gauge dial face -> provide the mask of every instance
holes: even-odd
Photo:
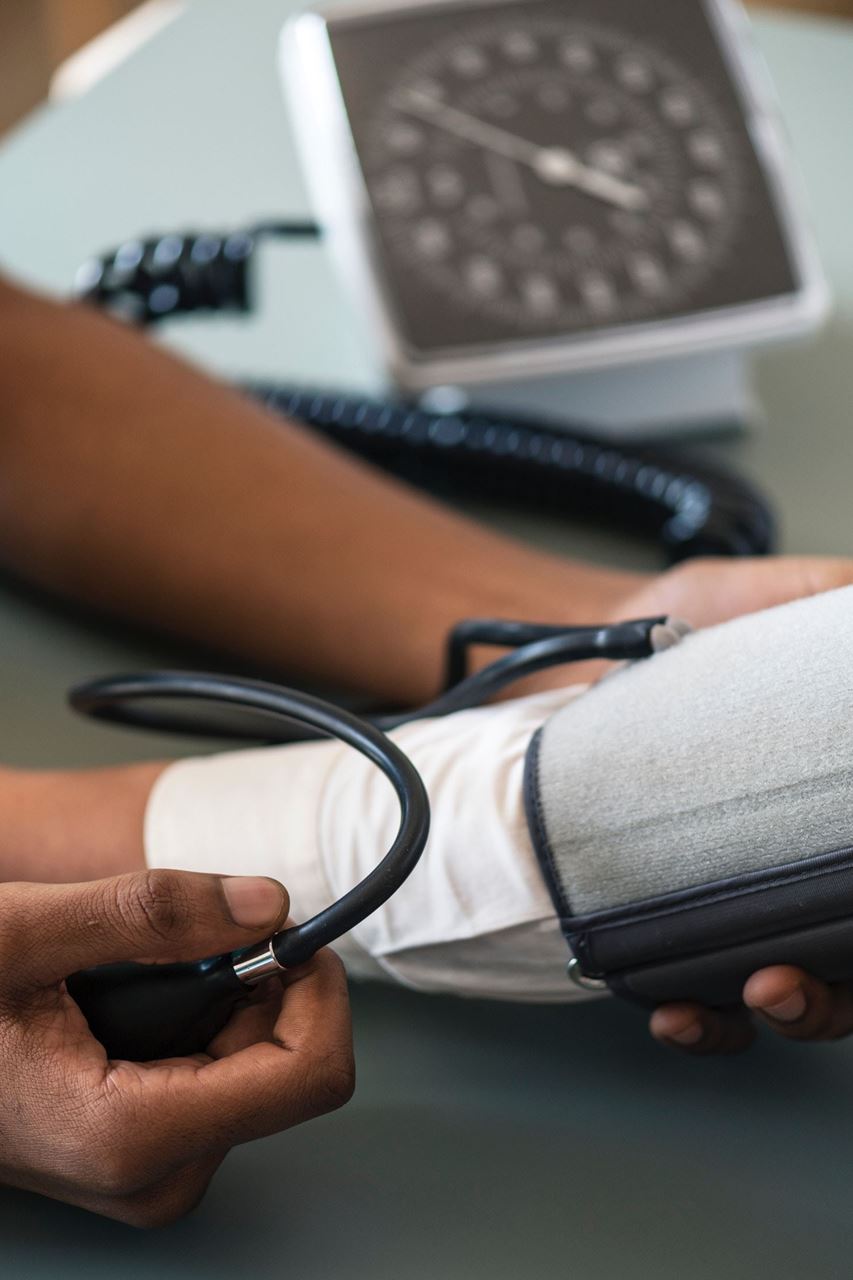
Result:
[[[686,58],[679,58],[670,37],[648,38],[663,6],[676,27],[703,7],[683,0],[595,0],[595,4],[525,3],[472,8],[466,12],[447,4],[420,15],[420,38],[397,45],[385,19],[384,67],[371,77],[373,96],[361,85],[350,108],[351,123],[385,270],[386,293],[411,344],[424,349],[571,334],[737,303],[744,289],[784,292],[792,283],[788,261],[759,166],[710,27],[703,22],[707,59],[693,30]],[[746,227],[759,234],[753,246],[761,271],[747,257]]]

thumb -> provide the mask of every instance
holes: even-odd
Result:
[[[6,988],[47,986],[82,968],[110,962],[144,959],[167,960],[193,960],[251,944],[277,930],[286,920],[290,901],[285,888],[271,878],[225,877],[157,869],[78,885],[0,884],[0,984]]]

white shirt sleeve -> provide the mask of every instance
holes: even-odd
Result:
[[[419,865],[395,896],[335,945],[353,974],[385,977],[425,990],[533,1001],[588,999],[566,979],[568,953],[529,838],[523,807],[522,782],[525,754],[532,736],[550,715],[584,690],[575,687],[402,726],[391,735],[421,772],[430,798],[432,819],[429,841]],[[395,838],[400,810],[390,782],[371,763],[342,743],[322,742],[235,752],[174,763],[159,776],[144,819],[147,864],[228,874],[264,874],[282,881],[290,891],[292,916],[304,920],[345,892],[373,867]]]

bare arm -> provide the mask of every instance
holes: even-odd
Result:
[[[424,699],[437,689],[444,633],[459,617],[486,614],[568,622],[597,620],[643,579],[545,555],[480,527],[280,420],[109,319],[83,308],[57,305],[0,282],[0,563],[52,590],[114,613],[268,663],[403,701]]]
[[[31,771],[0,767],[0,882],[22,880],[52,883],[74,883],[144,868],[143,820],[150,793],[166,762],[152,762],[132,766],[74,771]]]

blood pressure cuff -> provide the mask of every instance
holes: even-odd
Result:
[[[767,964],[792,963],[830,981],[853,978],[853,588],[845,588],[688,635],[677,647],[612,673],[552,717],[532,740],[526,763],[526,808],[533,841],[579,973],[603,980],[614,992],[645,1004],[689,998],[720,1006],[738,1002],[747,976]]]

